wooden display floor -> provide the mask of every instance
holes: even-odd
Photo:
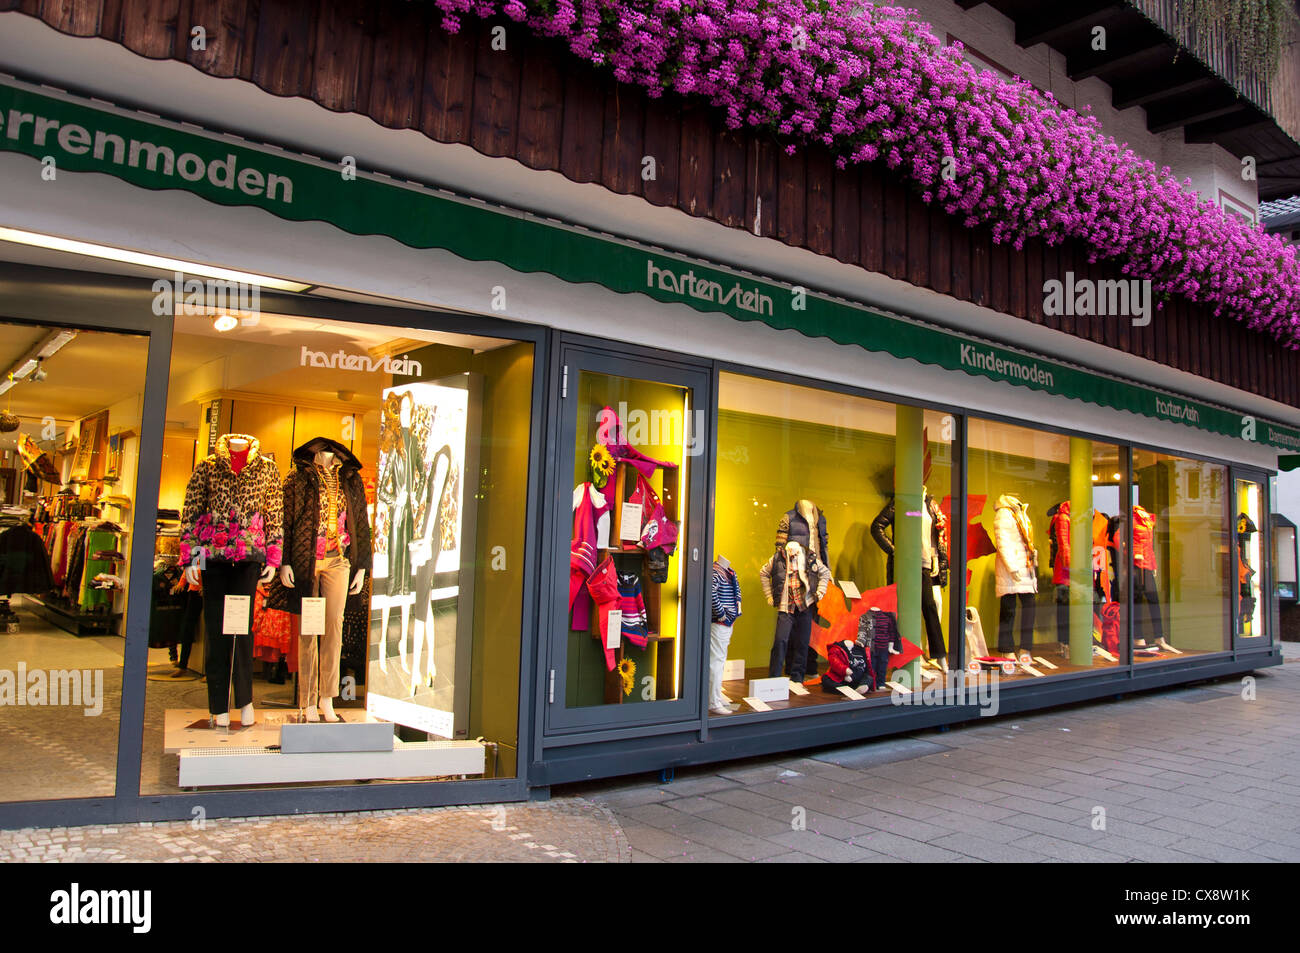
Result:
[[[204,709],[169,709],[165,711],[164,734],[164,751],[168,754],[177,754],[181,751],[224,747],[235,748],[263,749],[279,745],[281,724],[299,722],[298,710],[256,710],[256,723],[247,729],[240,724],[237,711],[231,711],[231,724],[228,728],[209,727],[209,713]],[[345,722],[373,722],[378,721],[365,710],[336,708],[335,713]]]

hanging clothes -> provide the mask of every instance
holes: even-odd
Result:
[[[28,525],[19,525],[5,531],[0,537],[0,596],[8,596],[15,593],[42,594],[53,588],[53,579],[49,568],[48,555],[40,538]]]

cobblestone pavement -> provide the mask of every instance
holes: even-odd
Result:
[[[211,820],[199,831],[189,821],[117,826],[0,831],[0,861],[366,861],[682,862],[953,861],[1300,861],[1300,644],[1285,644],[1288,664],[1256,673],[1254,700],[1245,700],[1239,678],[1028,714],[987,719],[952,729],[678,772],[668,785],[644,776],[554,789],[551,801],[509,805]]]
[[[572,797],[537,803],[272,817],[208,819],[200,830],[189,821],[63,828],[0,831],[0,862],[353,862],[376,861],[405,862],[626,862],[631,855],[627,843],[607,809],[584,798]]]
[[[612,810],[631,846],[633,862],[1148,861],[1153,862],[1300,861],[1300,645],[1286,643],[1287,664],[1255,673],[1255,700],[1244,700],[1242,679],[1231,679],[1035,713],[984,720],[950,730],[715,767],[681,774],[670,784],[608,784],[575,790]]]

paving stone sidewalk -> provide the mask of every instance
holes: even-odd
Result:
[[[1110,861],[1300,861],[1300,644],[1284,645],[1290,663],[1256,673],[1254,700],[1244,700],[1240,678],[1029,714],[988,719],[952,729],[679,772],[668,785],[646,776],[555,789],[546,803],[211,820],[200,830],[190,822],[0,831],[0,862],[143,861],[677,862]]]
[[[954,729],[690,771],[667,783],[609,783],[570,789],[610,809],[631,845],[633,862],[1147,861],[1151,862],[1300,861],[1300,644],[1286,643],[1287,663],[1255,674],[1256,698],[1246,701],[1240,677],[1030,714],[987,719]]]

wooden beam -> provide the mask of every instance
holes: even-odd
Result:
[[[1206,120],[1185,127],[1185,142],[1196,144],[1215,142],[1218,137],[1226,134],[1275,125],[1273,120],[1263,116],[1256,107],[1251,106],[1235,115]]]
[[[1160,113],[1148,114],[1148,128],[1150,132],[1157,134],[1209,120],[1232,115],[1247,110],[1249,105],[1243,100],[1232,103],[1220,103],[1216,105],[1213,99],[1179,109],[1166,110]]]
[[[1132,48],[1116,55],[1108,55],[1103,51],[1100,58],[1089,57],[1090,62],[1086,65],[1080,64],[1076,58],[1067,58],[1067,73],[1071,80],[1078,82],[1091,77],[1103,77],[1107,74],[1128,66],[1139,65],[1161,56],[1166,56],[1172,62],[1176,51],[1173,45],[1166,40],[1158,40]]]
[[[1027,49],[1040,43],[1051,43],[1057,39],[1082,27],[1090,28],[1098,24],[1098,20],[1105,14],[1124,6],[1115,0],[1100,0],[1091,4],[1090,8],[1081,13],[1070,10],[1058,10],[1056,14],[1016,23],[1016,44]]]
[[[1221,85],[1222,81],[1215,77],[1202,71],[1199,75],[1181,82],[1171,83],[1154,80],[1150,77],[1144,77],[1143,81],[1133,83],[1126,87],[1117,87],[1112,92],[1112,105],[1117,111],[1139,106],[1143,106],[1164,99],[1205,88]]]

